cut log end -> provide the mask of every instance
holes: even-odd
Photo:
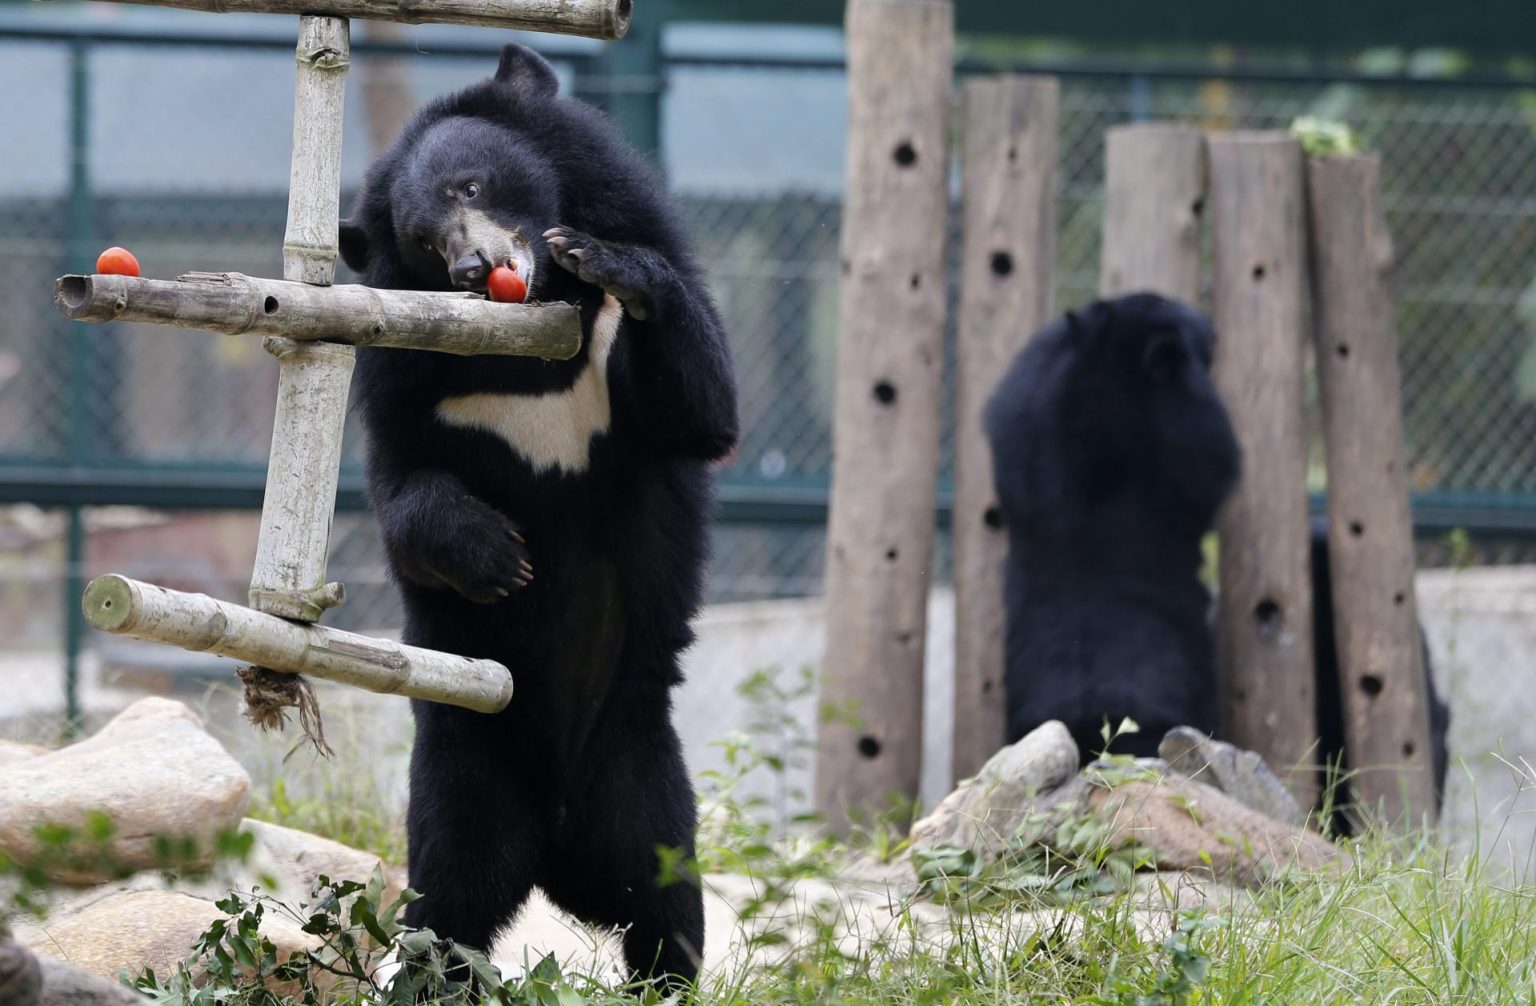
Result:
[[[66,275],[56,280],[54,290],[54,302],[61,314],[72,320],[89,320],[87,316],[93,300],[93,277],[86,275]]]
[[[132,586],[126,578],[115,574],[108,574],[92,580],[85,589],[82,599],[82,606],[86,620],[94,628],[108,632],[119,632],[128,624],[135,607]]]

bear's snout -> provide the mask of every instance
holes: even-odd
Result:
[[[483,287],[492,265],[483,253],[477,250],[456,259],[449,267],[450,280],[455,287],[467,289]]]

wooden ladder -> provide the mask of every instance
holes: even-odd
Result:
[[[190,273],[172,282],[115,275],[65,275],[55,282],[55,305],[68,318],[90,322],[135,321],[260,337],[280,366],[276,416],[248,607],[110,574],[96,578],[86,588],[82,601],[87,623],[103,631],[219,654],[274,671],[312,676],[492,713],[506,707],[512,696],[512,673],[501,663],[419,648],[314,624],[326,610],[344,601],[344,585],[325,579],[349,385],[357,345],[568,359],[578,351],[582,334],[576,308],[565,304],[494,304],[474,294],[404,292],[333,284],[338,247],[342,118],[351,16],[412,23],[437,22],[556,32],[606,39],[623,37],[632,16],[632,0],[153,0],[157,5],[206,11],[298,14],[297,77],[289,201],[281,282],[235,274]]]

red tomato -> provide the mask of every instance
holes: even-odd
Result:
[[[136,277],[140,276],[140,266],[135,256],[124,248],[114,246],[101,253],[96,264],[96,272],[100,274],[112,274]]]
[[[487,280],[487,288],[491,301],[523,303],[527,295],[527,286],[521,275],[517,272],[505,266],[499,266],[491,270]]]

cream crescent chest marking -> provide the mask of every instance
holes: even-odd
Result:
[[[538,473],[557,468],[573,474],[585,471],[589,465],[591,439],[609,429],[611,418],[607,365],[623,313],[622,304],[612,296],[606,296],[593,324],[586,365],[569,388],[540,394],[478,393],[444,398],[436,408],[437,419],[449,425],[486,431],[500,437]]]

